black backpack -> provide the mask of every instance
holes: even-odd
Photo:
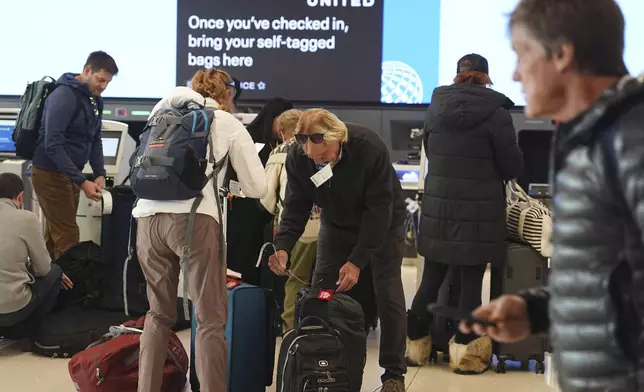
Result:
[[[69,290],[61,290],[57,300],[56,308],[61,309],[71,305],[77,305],[85,307],[94,307],[98,305],[100,298],[103,293],[103,286],[104,280],[109,270],[109,265],[104,256],[102,248],[98,245],[91,241],[84,241],[77,244],[60,255],[55,262],[70,279],[73,283],[73,288]]]
[[[318,391],[331,392],[352,392],[350,374],[344,347],[338,332],[325,321],[320,318],[312,316],[306,318],[300,322],[297,328],[290,331],[284,336],[279,356],[278,389],[282,392]]]

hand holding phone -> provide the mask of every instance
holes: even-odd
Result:
[[[432,313],[444,316],[454,321],[460,321],[464,322],[469,325],[478,324],[485,327],[496,327],[496,323],[494,322],[475,318],[471,312],[449,307],[435,303],[433,303],[428,306],[428,310]]]

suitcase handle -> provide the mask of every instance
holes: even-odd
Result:
[[[299,335],[303,329],[311,324],[315,323],[320,324],[331,334],[335,334],[335,330],[330,326],[328,322],[318,317],[314,316],[308,316],[301,320],[296,330],[296,335]]]

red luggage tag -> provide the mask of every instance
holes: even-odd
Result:
[[[239,280],[231,277],[227,277],[226,280],[226,286],[228,290],[231,290],[240,285],[242,282]]]
[[[325,301],[329,301],[331,300],[333,295],[333,291],[331,290],[320,290],[317,297],[320,300]]]

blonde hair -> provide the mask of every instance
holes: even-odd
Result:
[[[306,110],[302,115],[295,130],[295,134],[302,133],[314,134],[315,133],[324,134],[324,142],[346,142],[348,139],[348,133],[346,125],[334,114],[327,110],[319,108]]]
[[[278,131],[284,134],[284,141],[287,141],[292,138],[294,134],[299,121],[303,113],[303,112],[297,109],[291,109],[284,112],[276,118],[276,125]]]
[[[219,109],[227,112],[232,113],[233,109],[230,105],[231,99],[229,84],[233,81],[232,77],[224,71],[213,68],[212,67],[211,69],[201,70],[194,75],[191,82],[192,89],[206,98],[211,98],[219,104]]]

